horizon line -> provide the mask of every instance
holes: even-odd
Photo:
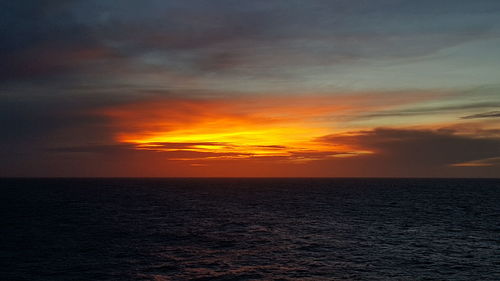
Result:
[[[196,177],[198,176],[190,177],[136,177],[106,176],[90,177],[82,176],[84,177],[61,176],[48,177],[40,176],[32,177],[34,176],[11,176],[7,177],[0,177],[0,180],[7,179],[493,179],[500,180],[500,177],[397,177],[399,176],[391,177],[347,177],[292,177],[261,177],[257,176],[235,177],[213,176],[215,177]]]

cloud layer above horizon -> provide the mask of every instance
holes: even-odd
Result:
[[[464,1],[421,1],[399,0],[363,1],[278,0],[256,1],[158,1],[100,1],[96,0],[42,1],[27,0],[0,2],[0,124],[3,132],[0,138],[1,176],[293,176],[498,177],[500,170],[500,2],[492,0]]]

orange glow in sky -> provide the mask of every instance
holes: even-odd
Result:
[[[332,102],[318,98],[307,99],[280,99],[224,100],[178,100],[138,103],[105,110],[105,114],[113,119],[119,130],[116,136],[118,142],[133,144],[140,150],[167,151],[186,151],[204,153],[203,156],[177,158],[172,160],[235,159],[258,157],[280,157],[289,161],[305,161],[331,157],[347,157],[370,153],[369,151],[340,144],[325,143],[317,140],[321,137],[335,132],[335,124],[326,117],[335,112],[350,110],[349,106],[339,106]]]

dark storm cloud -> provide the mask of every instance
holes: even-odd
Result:
[[[491,111],[493,112],[488,112],[476,114],[465,116],[461,118],[463,119],[470,119],[487,118],[495,118],[500,117],[500,111]]]

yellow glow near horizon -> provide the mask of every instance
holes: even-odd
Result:
[[[197,151],[223,153],[227,153],[246,154],[254,156],[289,156],[292,152],[309,151],[322,151],[334,149],[333,145],[326,145],[322,143],[311,141],[316,137],[324,136],[324,129],[318,128],[254,128],[245,130],[245,128],[234,128],[228,127],[219,129],[220,132],[206,132],[201,123],[198,128],[187,130],[181,130],[169,132],[157,132],[146,135],[122,135],[119,141],[130,143],[137,144],[139,148],[169,151],[183,150],[188,151]],[[169,143],[177,144],[178,143],[193,144],[186,148],[168,148]],[[158,148],[158,143],[165,144],[163,148]],[[334,147],[338,150],[340,147]]]
[[[321,121],[323,116],[336,110],[339,106],[317,103],[301,105],[296,101],[290,105],[283,103],[267,104],[260,106],[239,101],[219,103],[215,102],[183,101],[170,102],[164,103],[153,103],[135,104],[127,107],[108,110],[106,114],[114,119],[121,130],[117,137],[118,142],[134,144],[137,149],[170,152],[195,152],[206,153],[202,156],[195,156],[199,159],[237,159],[253,157],[286,157],[296,162],[333,157],[349,157],[372,152],[339,144],[335,144],[318,141],[320,137],[333,133],[331,124]],[[184,160],[193,158],[182,157],[177,159]]]

